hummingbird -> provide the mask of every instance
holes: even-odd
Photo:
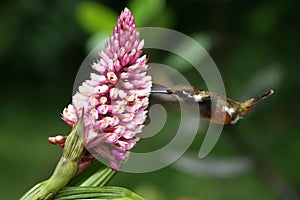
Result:
[[[152,87],[151,94],[157,94],[155,93],[174,95],[182,102],[193,102],[198,103],[200,110],[200,115],[208,120],[218,124],[225,124],[223,125],[231,124],[235,124],[244,115],[251,110],[251,109],[255,104],[273,94],[274,93],[273,89],[268,91],[259,96],[251,98],[245,101],[239,102],[226,97],[222,95],[216,93],[198,89],[198,88],[191,86],[182,86],[171,88],[165,87],[160,85]]]

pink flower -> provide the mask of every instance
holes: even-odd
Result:
[[[84,139],[85,147],[95,156],[99,159],[105,159],[113,169],[118,170],[118,164],[126,159],[126,151],[131,150],[139,139],[137,134],[141,132],[146,116],[149,96],[152,84],[151,77],[145,73],[148,69],[146,56],[141,56],[144,45],[144,40],[140,41],[138,32],[132,15],[129,9],[125,8],[121,14],[115,27],[113,34],[106,45],[105,52],[99,52],[100,59],[93,63],[92,67],[96,72],[90,74],[90,79],[83,82],[78,91],[73,97],[72,103],[65,108],[62,114],[62,118],[69,126],[74,126],[80,117],[83,109],[85,129]]]

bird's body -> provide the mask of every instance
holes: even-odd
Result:
[[[222,124],[232,124],[236,123],[239,119],[251,109],[253,105],[269,96],[273,94],[273,90],[271,90],[258,97],[252,98],[248,100],[241,102],[235,101],[222,95],[207,91],[198,89],[194,87],[176,87],[172,89],[160,86],[152,89],[151,93],[156,93],[169,94],[174,95],[178,97],[180,101],[187,102],[194,102],[198,103],[200,110],[200,115],[205,118],[215,123]]]

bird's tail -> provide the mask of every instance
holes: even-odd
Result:
[[[274,92],[272,89],[268,91],[259,96],[255,97],[240,103],[241,109],[241,111],[240,112],[244,114],[248,112],[252,107],[254,105],[262,100],[266,98],[274,93]]]
[[[253,100],[252,104],[255,104],[262,100],[263,100],[274,93],[274,90],[272,89],[268,91],[259,96],[253,98]]]

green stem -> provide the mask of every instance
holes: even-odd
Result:
[[[56,193],[69,183],[68,182],[75,176],[77,170],[78,164],[80,160],[84,150],[84,146],[82,141],[79,137],[79,133],[82,134],[83,132],[83,119],[80,119],[75,128],[71,132],[68,136],[65,144],[62,157],[57,165],[55,170],[51,177],[47,181],[40,183],[34,187],[35,189],[30,192],[26,193],[20,200],[46,200],[53,199]]]

